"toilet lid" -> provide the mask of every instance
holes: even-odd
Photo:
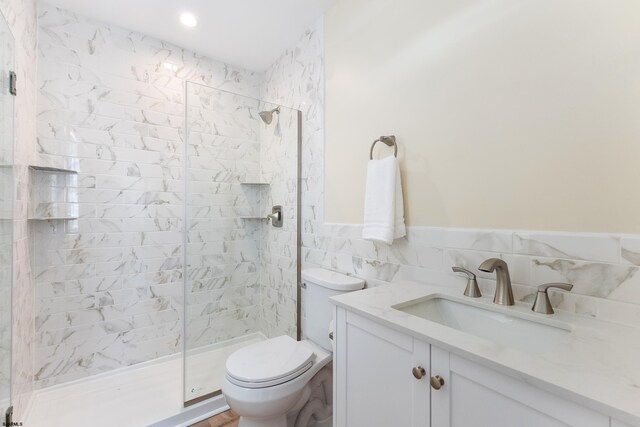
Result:
[[[229,377],[243,383],[250,383],[264,387],[282,383],[298,376],[310,368],[314,357],[313,350],[288,336],[280,336],[247,346],[234,352],[226,361],[226,371]]]

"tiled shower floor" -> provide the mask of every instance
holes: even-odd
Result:
[[[142,427],[166,419],[179,413],[183,409],[182,378],[182,357],[171,356],[157,361],[146,363],[62,385],[52,387],[36,392],[24,425],[30,427],[102,427],[123,426]],[[187,400],[208,392],[219,389],[224,369],[224,363],[229,354],[237,349],[265,338],[260,335],[254,334],[205,351],[200,351],[188,356],[187,376],[192,397],[187,394]]]

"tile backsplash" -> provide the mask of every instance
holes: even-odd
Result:
[[[418,227],[409,227],[406,237],[395,241],[391,246],[363,240],[361,236],[362,227],[358,225],[324,224],[319,234],[305,234],[304,259],[306,263],[334,269],[366,279],[369,287],[404,280],[408,280],[446,286],[462,286],[466,281],[464,276],[451,272],[451,266],[461,266],[476,272],[483,292],[493,294],[495,287],[495,274],[481,272],[476,269],[483,260],[494,257],[501,258],[508,262],[516,299],[533,303],[537,285],[553,282],[569,282],[575,286],[570,293],[550,290],[551,299],[558,309],[621,323],[640,325],[640,265],[631,262],[640,244],[640,236],[591,234],[587,233],[556,233],[500,230],[482,230]]]

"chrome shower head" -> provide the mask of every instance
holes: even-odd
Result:
[[[279,106],[274,109],[269,111],[263,111],[259,112],[259,115],[263,122],[268,125],[273,121],[273,114],[276,113],[280,114],[280,108]]]

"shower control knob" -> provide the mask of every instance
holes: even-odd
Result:
[[[440,390],[442,386],[443,386],[445,382],[443,378],[438,375],[430,377],[430,383],[433,389],[438,390]]]
[[[420,366],[419,366],[412,368],[412,373],[415,378],[419,380],[423,378],[426,374],[426,372],[424,368]]]

